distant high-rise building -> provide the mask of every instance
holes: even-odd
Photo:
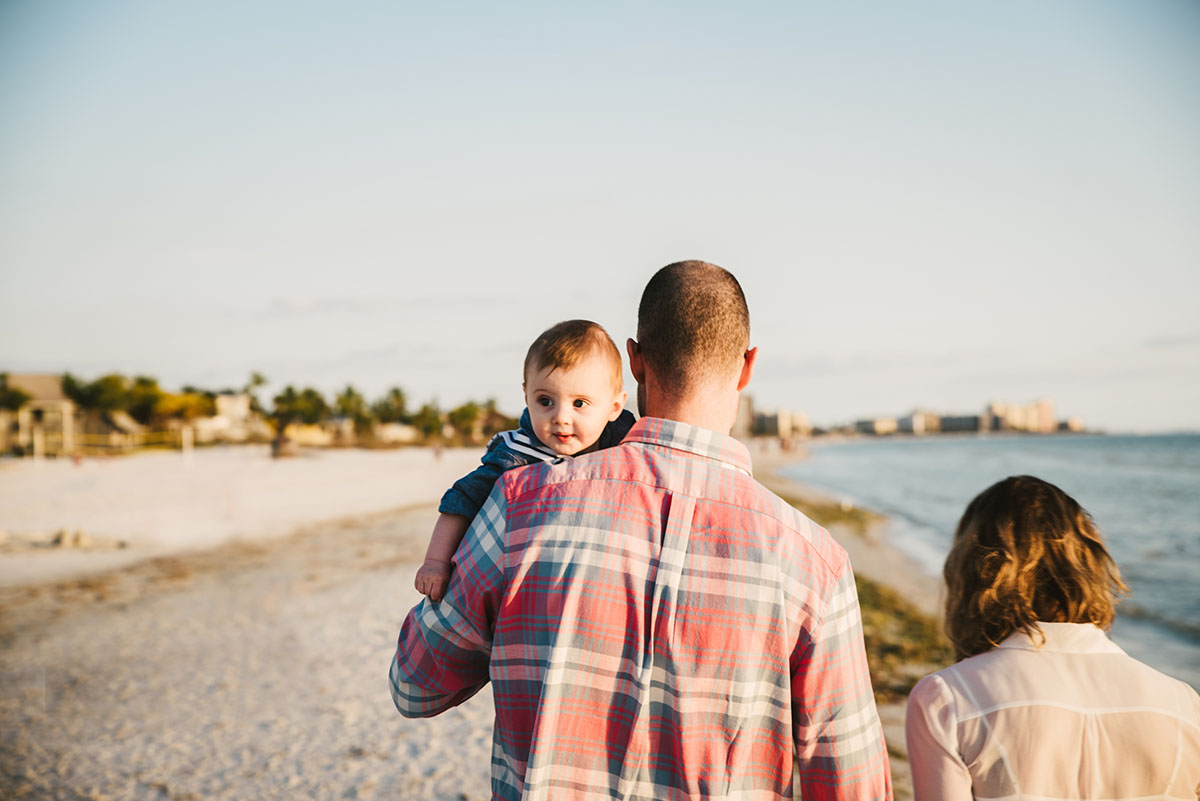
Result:
[[[897,423],[899,432],[921,435],[940,431],[941,417],[933,412],[915,410],[911,413],[898,419]]]

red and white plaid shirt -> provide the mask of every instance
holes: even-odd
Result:
[[[576,458],[514,470],[502,475],[458,550],[454,575],[443,602],[422,601],[406,618],[390,673],[393,700],[404,716],[432,716],[460,703],[492,680],[496,709],[491,787],[495,799],[792,799],[891,799],[889,764],[868,673],[853,575],[846,553],[819,527],[753,480],[747,448],[729,437],[677,422],[643,417],[619,446]]]

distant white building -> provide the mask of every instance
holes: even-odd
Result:
[[[861,433],[876,435],[888,435],[897,433],[899,429],[897,418],[885,417],[857,420],[855,424],[855,429]]]
[[[811,426],[806,415],[802,412],[783,410],[755,413],[754,418],[753,434],[761,436],[776,436],[782,439],[790,439],[800,437],[807,437],[811,432]]]
[[[910,433],[916,435],[939,432],[941,428],[941,416],[930,411],[914,410],[913,412],[897,420],[898,431],[902,433]]]
[[[389,445],[410,444],[418,442],[420,438],[420,432],[416,427],[406,424],[393,422],[375,424],[373,435],[376,442]]]
[[[985,415],[992,429],[999,431],[1019,431],[1041,433],[1050,433],[1058,429],[1053,402],[1047,399],[1041,399],[1027,404],[1016,404],[1004,402],[989,402]]]
[[[210,417],[198,418],[191,422],[197,442],[243,442],[256,437],[263,439],[269,438],[272,432],[269,426],[261,416],[253,411],[252,398],[248,393],[223,393],[216,396],[215,401],[216,414]]]

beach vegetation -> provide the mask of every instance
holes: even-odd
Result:
[[[922,612],[891,588],[856,574],[856,581],[863,624],[864,640],[873,686],[878,703],[890,703],[903,701],[917,681],[925,675],[955,662],[953,647],[943,632],[940,621]]]
[[[473,401],[469,401],[447,412],[447,420],[458,436],[468,441],[478,440],[476,433],[477,424],[482,420],[483,408]]]
[[[257,395],[257,391],[268,383],[267,379],[261,372],[253,371],[246,384],[241,391],[250,397],[251,410],[257,414],[266,414],[266,410],[261,404]]]
[[[150,425],[154,423],[159,411],[159,405],[167,393],[160,388],[156,379],[148,376],[136,376],[128,391],[127,404],[127,409],[130,415],[139,423],[143,425]]]
[[[22,406],[32,398],[29,394],[15,387],[8,387],[8,373],[0,373],[0,409],[3,409],[15,412]]]
[[[817,502],[781,492],[779,496],[790,505],[821,526],[828,529],[837,526],[843,527],[852,531],[859,536],[867,537],[872,527],[883,520],[883,516],[868,509],[847,503]]]
[[[89,380],[65,372],[58,377],[63,394],[74,403],[79,427],[88,436],[108,436],[111,429],[130,435],[121,447],[127,450],[153,445],[177,447],[222,442],[283,442],[288,425],[320,427],[324,433],[308,432],[305,437],[309,445],[379,447],[418,444],[478,445],[497,432],[517,427],[517,420],[498,411],[494,398],[482,402],[472,399],[446,411],[433,399],[411,412],[407,392],[395,385],[373,401],[351,383],[328,398],[317,388],[287,385],[271,399],[269,409],[256,393],[269,383],[263,374],[254,370],[243,387],[218,390],[184,384],[179,393],[166,390],[154,376],[111,373]],[[0,373],[0,409],[15,411],[33,400],[25,391],[8,384],[7,374]],[[223,396],[242,396],[223,403]],[[237,434],[226,434],[233,427]]]
[[[352,421],[354,425],[355,431],[358,436],[369,436],[373,426],[374,418],[365,397],[352,386],[348,384],[343,391],[335,396],[334,403],[334,412]]]
[[[407,398],[405,392],[399,387],[392,387],[384,395],[372,405],[370,410],[375,419],[382,423],[409,423],[409,416],[407,410]]]
[[[845,503],[837,504],[804,504],[809,511],[804,512],[812,519],[820,525],[826,528],[837,525],[845,526],[853,530],[861,536],[866,536],[872,526],[883,520],[882,516],[868,509]]]
[[[297,391],[292,385],[288,385],[273,400],[274,407],[272,413],[278,431],[281,431],[294,421],[308,425],[314,425],[331,416],[331,409],[320,392],[310,387]]]
[[[414,414],[409,422],[415,427],[424,439],[431,440],[441,436],[444,425],[442,413],[436,401],[431,401],[422,405],[420,409]]]
[[[163,423],[169,420],[191,421],[203,417],[210,416],[215,413],[215,400],[211,397],[204,393],[192,391],[177,393],[162,393],[159,398],[154,409],[153,417],[156,422]]]
[[[954,663],[954,652],[938,618],[925,613],[888,586],[856,573],[856,582],[863,623],[864,641],[876,698],[879,703],[903,702],[915,682],[928,673]],[[872,528],[883,520],[882,516],[868,509],[832,501],[822,502],[781,493],[784,500],[818,524],[827,528],[837,527],[861,537],[868,537]]]
[[[90,382],[79,380],[69,372],[62,376],[62,392],[82,410],[92,412],[109,412],[128,410],[130,384],[129,380],[120,374],[108,374]]]

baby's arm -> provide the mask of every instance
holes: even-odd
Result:
[[[440,601],[448,584],[451,571],[451,561],[469,526],[471,518],[457,514],[441,513],[436,521],[427,550],[424,562],[417,572],[414,583],[417,590],[435,601]]]
[[[451,573],[451,560],[476,514],[482,506],[500,475],[507,470],[537,461],[537,457],[511,450],[506,443],[504,434],[497,434],[490,442],[479,467],[456,482],[443,496],[439,505],[439,517],[435,525],[424,563],[418,572],[414,583],[417,589],[434,601],[439,601],[444,595]]]
[[[476,469],[456,482],[443,496],[439,505],[439,516],[434,527],[424,562],[417,572],[414,583],[416,589],[434,601],[440,601],[446,590],[452,570],[451,561],[471,522],[483,504],[498,477],[508,466],[500,453],[489,443],[489,449]]]

